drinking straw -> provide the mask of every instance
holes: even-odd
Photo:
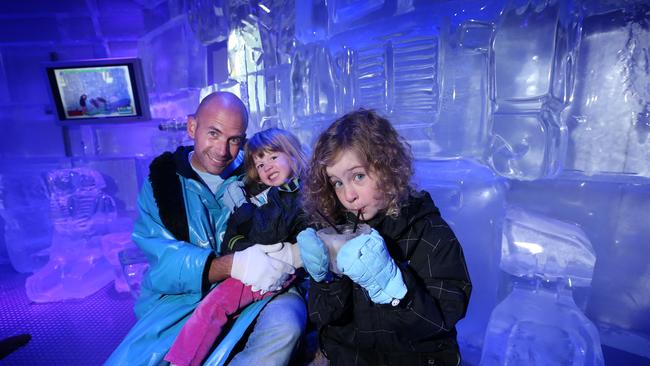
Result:
[[[323,214],[320,210],[316,210],[316,211],[329,225],[333,227],[337,234],[342,234],[342,233],[330,219]]]
[[[362,211],[360,210],[359,209],[355,219],[352,233],[356,233],[356,232],[360,218]]]

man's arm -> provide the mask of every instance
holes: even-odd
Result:
[[[211,284],[221,281],[229,277],[231,272],[232,266],[233,254],[229,254],[224,256],[216,257],[212,257],[208,271],[208,282]]]

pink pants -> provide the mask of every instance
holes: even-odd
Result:
[[[228,317],[253,302],[275,294],[275,292],[269,292],[262,295],[258,292],[253,292],[250,286],[246,286],[238,280],[229,277],[212,290],[199,304],[181,330],[164,359],[175,365],[200,365],[207,355],[224,326],[228,321]],[[291,282],[287,281],[285,287]]]

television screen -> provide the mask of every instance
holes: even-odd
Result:
[[[47,76],[53,101],[59,121],[64,124],[103,123],[141,121],[150,119],[148,100],[140,63],[139,59],[135,58],[127,59],[104,59],[71,61],[50,63],[46,65]]]

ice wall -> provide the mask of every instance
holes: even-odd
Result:
[[[648,47],[650,40],[650,4],[640,5],[632,9],[609,9],[603,13],[586,16],[582,24],[582,37],[578,53],[575,97],[567,120],[570,136],[570,150],[567,161],[567,169],[578,171],[586,175],[608,175],[607,180],[626,180],[635,176],[650,177],[650,105]]]
[[[200,96],[214,90],[230,90],[240,95],[251,111],[250,133],[273,125],[290,129],[309,147],[320,131],[339,115],[359,107],[373,108],[389,118],[410,143],[417,158],[417,184],[430,192],[462,242],[475,286],[467,318],[459,324],[459,338],[464,358],[469,364],[490,363],[489,347],[511,330],[520,337],[529,336],[532,323],[568,340],[578,327],[566,328],[565,314],[579,318],[584,329],[598,329],[599,340],[573,342],[571,348],[556,348],[555,343],[514,343],[513,360],[573,364],[577,351],[595,350],[598,342],[607,361],[608,348],[646,362],[650,359],[650,253],[647,249],[650,232],[650,163],[648,134],[650,130],[648,45],[650,41],[649,7],[644,0],[513,0],[435,1],[409,0],[249,0],[169,1],[169,19],[138,37],[137,54],[143,61],[155,122],[138,126],[105,126],[72,129],[68,141],[73,157],[64,158],[64,143],[45,112],[16,96],[45,98],[41,83],[0,83],[3,129],[15,138],[2,140],[0,169],[0,216],[5,244],[26,238],[24,247],[9,247],[7,255],[19,271],[32,272],[43,267],[53,227],[47,225],[49,195],[43,187],[43,173],[57,168],[90,167],[102,173],[108,194],[114,197],[118,211],[132,212],[138,185],[145,177],[151,156],[189,142],[184,132],[186,115],[193,112]],[[47,59],[47,50],[36,47],[3,46],[0,79],[28,80],[36,60]],[[120,256],[108,250],[113,266],[122,265],[135,287],[143,266],[137,255],[127,250]],[[504,322],[504,314],[528,304],[556,316],[540,322],[533,312]],[[75,43],[60,54],[65,58],[81,58],[102,53],[86,43]],[[580,263],[593,265],[592,275],[565,276],[574,268],[569,253],[588,253]],[[206,87],[208,71],[228,67],[227,79]],[[555,350],[548,359],[520,359],[539,346]],[[23,141],[53,141],[37,151]],[[224,46],[228,59],[214,58],[214,51]],[[537,252],[546,245],[555,248],[548,255]],[[30,116],[28,125],[6,122],[22,120]],[[165,1],[138,1],[149,6]],[[28,62],[32,68],[14,67]]]
[[[389,118],[411,145],[418,160],[416,182],[431,193],[464,246],[475,288],[467,318],[459,326],[460,346],[469,364],[493,362],[484,345],[504,354],[493,342],[506,333],[498,324],[509,324],[519,337],[527,337],[536,331],[570,340],[570,348],[544,338],[512,345],[509,362],[548,364],[602,364],[601,349],[614,348],[646,362],[650,357],[649,303],[647,233],[650,221],[645,213],[650,183],[648,88],[650,69],[647,64],[650,9],[644,1],[564,1],[544,0],[437,2],[407,0],[268,1],[222,3],[228,22],[217,13],[211,22],[223,25],[228,35],[230,66],[230,80],[205,87],[203,94],[213,90],[231,90],[241,95],[251,108],[253,132],[273,124],[293,130],[308,146],[335,117],[358,107],[373,108]],[[504,309],[524,308],[529,301],[538,311],[505,323],[499,323]],[[550,353],[548,357],[534,358],[543,349]],[[541,311],[556,314],[545,320]],[[505,233],[518,240],[501,240]]]
[[[0,262],[9,262],[15,270],[25,273],[39,271],[51,258],[54,230],[50,213],[50,194],[46,180],[49,171],[79,167],[95,169],[102,174],[105,184],[104,192],[115,199],[116,208],[120,216],[130,215],[134,208],[138,186],[147,173],[148,162],[152,156],[169,148],[169,133],[160,132],[157,125],[136,124],[89,126],[64,129],[56,121],[48,95],[48,89],[42,63],[48,61],[137,56],[138,39],[150,28],[157,28],[166,11],[156,6],[164,1],[157,0],[157,4],[149,2],[99,2],[60,1],[48,4],[27,2],[11,4],[3,2],[1,12],[4,19],[0,26],[0,138]],[[196,61],[203,66],[204,62],[200,56]],[[39,15],[33,18],[36,7]],[[120,230],[114,226],[110,230]]]

